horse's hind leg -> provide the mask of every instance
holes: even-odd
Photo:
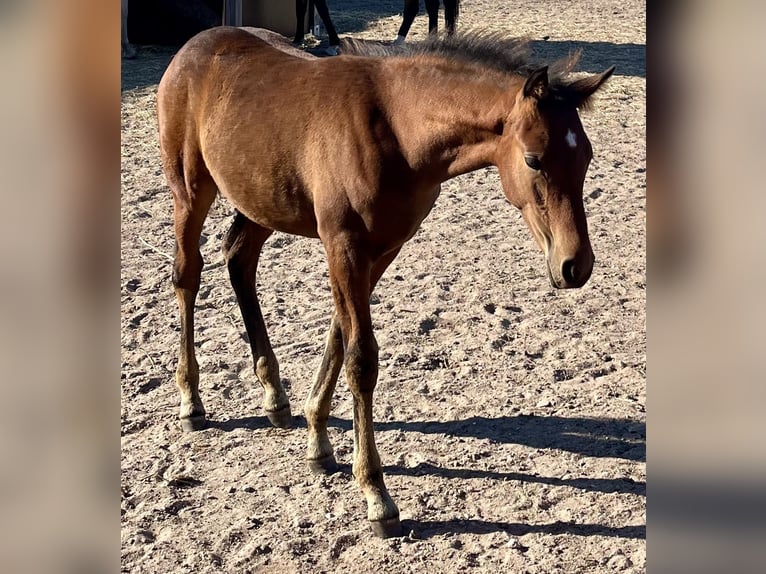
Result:
[[[203,261],[199,249],[199,241],[205,219],[217,192],[215,185],[203,166],[188,166],[186,175],[173,168],[166,169],[167,178],[174,197],[174,222],[176,238],[176,250],[172,278],[179,307],[181,324],[181,337],[178,363],[175,378],[181,397],[179,416],[183,430],[189,431],[201,429],[206,425],[205,412],[199,393],[199,370],[194,348],[194,305],[199,288]]]
[[[259,257],[263,244],[273,232],[249,220],[238,212],[224,242],[224,253],[232,285],[235,292],[249,338],[255,366],[255,373],[264,390],[263,407],[271,423],[277,427],[286,428],[292,425],[292,418],[288,398],[281,383],[278,363],[271,347],[256,293],[256,274]]]

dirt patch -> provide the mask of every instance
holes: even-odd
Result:
[[[155,111],[156,83],[174,50],[142,47],[137,60],[123,62],[122,125],[122,567],[124,572],[463,572],[644,572],[645,568],[645,190],[645,3],[629,1],[559,2],[465,0],[459,26],[498,29],[532,37],[535,52],[552,58],[583,47],[583,69],[594,73],[616,63],[617,71],[582,121],[595,149],[585,185],[585,201],[597,264],[589,284],[577,291],[553,291],[548,285],[541,256],[518,213],[505,202],[496,170],[487,168],[447,182],[433,212],[383,277],[371,302],[382,363],[375,405],[376,436],[390,491],[399,506],[407,536],[387,541],[374,538],[365,520],[365,504],[351,476],[351,398],[341,377],[333,404],[330,433],[342,471],[328,477],[313,476],[304,464],[305,422],[299,415],[293,431],[273,429],[265,418],[242,323],[220,254],[220,242],[233,213],[223,199],[214,205],[205,228],[202,250],[206,263],[197,307],[196,330],[203,396],[212,422],[208,430],[183,435],[176,421],[178,397],[173,381],[178,340],[177,308],[170,280],[173,239],[171,198],[160,167]],[[257,280],[264,314],[295,413],[300,409],[319,363],[332,307],[322,246],[316,241],[275,234],[264,248]],[[339,33],[367,39],[393,40],[400,21],[401,2],[332,1],[330,5]],[[414,41],[427,33],[422,11],[409,36]]]

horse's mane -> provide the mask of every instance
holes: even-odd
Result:
[[[531,59],[530,39],[510,37],[501,32],[482,31],[459,32],[453,35],[431,35],[424,41],[396,46],[348,38],[342,39],[341,54],[346,55],[381,57],[398,57],[440,56],[450,60],[456,60],[475,65],[491,70],[528,77],[532,72],[547,64]],[[548,63],[549,92],[548,99],[552,102],[565,103],[578,102],[580,108],[588,104],[579,94],[587,87],[587,79],[577,81],[573,81],[570,76],[580,59],[581,51],[579,50],[561,59]]]

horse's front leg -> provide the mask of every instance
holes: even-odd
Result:
[[[333,315],[322,362],[304,406],[308,430],[307,462],[311,470],[318,473],[331,473],[338,469],[327,431],[327,426],[332,398],[344,359],[343,341],[340,323],[336,314]],[[370,276],[370,293],[386,269],[399,253],[400,248],[396,248],[379,259],[372,268]]]
[[[346,378],[353,397],[354,458],[353,463],[353,474],[367,500],[368,518],[376,535],[385,537],[402,535],[398,509],[385,487],[380,459],[374,439],[372,408],[373,404],[373,393],[377,382],[378,368],[378,348],[373,332],[369,304],[369,297],[374,266],[369,257],[358,248],[358,242],[347,234],[336,234],[328,240],[323,239],[329,262],[330,281],[345,349]]]

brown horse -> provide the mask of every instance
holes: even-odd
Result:
[[[589,278],[594,263],[582,200],[583,182],[593,153],[578,114],[614,70],[574,80],[566,79],[574,58],[535,69],[527,63],[523,44],[494,35],[458,36],[432,41],[404,55],[385,57],[364,56],[365,45],[348,42],[344,49],[357,55],[318,59],[299,58],[262,40],[254,30],[219,27],[194,36],[174,57],[160,83],[157,98],[163,167],[173,195],[177,249],[172,277],[181,315],[181,341],[176,381],[181,397],[180,418],[184,429],[193,430],[206,425],[193,338],[193,315],[203,262],[198,246],[203,223],[218,191],[238,210],[223,247],[230,277],[249,334],[257,377],[265,390],[263,406],[270,421],[277,427],[289,427],[292,417],[256,295],[255,276],[261,247],[274,230],[320,239],[326,252],[335,307],[323,359],[305,405],[308,434],[307,460],[313,471],[332,470],[336,464],[326,428],[332,396],[343,362],[353,398],[354,475],[367,500],[369,520],[378,536],[400,534],[399,509],[387,492],[373,434],[373,396],[378,374],[378,348],[372,327],[369,298],[378,280],[430,211],[445,180],[485,166],[497,166],[506,198],[520,210],[546,258],[549,281],[557,288],[581,287]]]

